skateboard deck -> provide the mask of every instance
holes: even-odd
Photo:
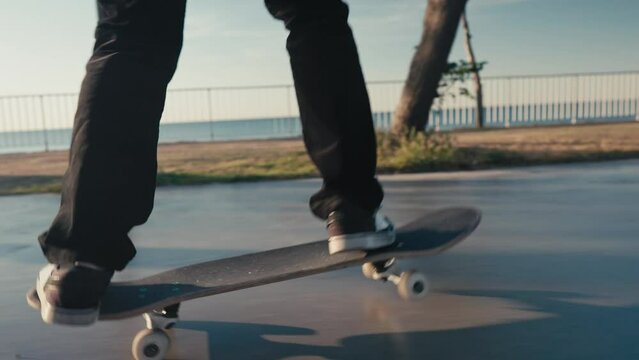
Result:
[[[440,253],[460,242],[470,234],[478,226],[481,216],[478,210],[471,208],[458,207],[427,211],[411,222],[396,229],[396,242],[388,247],[367,252],[362,251],[348,252],[329,255],[327,240],[318,241],[211,261],[178,268],[137,280],[122,282],[114,282],[109,286],[101,304],[99,320],[115,320],[134,316],[189,300],[307,276],[367,263],[373,263],[396,258],[430,256]]]

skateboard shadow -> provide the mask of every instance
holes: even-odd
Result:
[[[633,333],[639,324],[639,306],[607,306],[586,304],[574,301],[587,300],[583,295],[572,293],[540,291],[498,290],[482,291],[454,291],[449,293],[463,296],[497,298],[517,302],[525,309],[545,313],[548,317],[517,321],[510,323],[449,330],[367,335],[349,337],[342,340],[343,347],[339,359],[356,358],[376,354],[383,358],[422,359],[516,359],[527,360],[548,359],[639,359],[639,346]]]
[[[356,359],[360,358],[399,359],[512,359],[534,360],[541,359],[639,359],[639,345],[634,334],[639,323],[639,306],[615,306],[584,304],[585,297],[579,294],[562,292],[506,290],[487,290],[483,291],[452,291],[448,293],[462,296],[505,299],[517,303],[527,310],[545,313],[545,317],[491,325],[486,325],[460,329],[369,334],[352,336],[341,339],[339,346],[318,346],[270,341],[264,338],[265,335],[315,335],[315,331],[311,329],[274,325],[219,322],[180,322],[178,328],[204,331],[208,332],[209,346],[216,358],[247,358],[276,359],[294,356],[313,356],[330,359]]]
[[[208,346],[210,350],[209,359],[279,359],[292,356],[320,356],[333,358],[340,348],[270,341],[263,336],[272,335],[315,335],[316,331],[306,328],[276,325],[206,321],[181,321],[174,327],[178,329],[192,330],[206,332],[208,336]]]

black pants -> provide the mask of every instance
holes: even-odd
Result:
[[[182,44],[185,0],[98,0],[99,17],[94,51],[87,65],[75,118],[68,170],[65,174],[60,209],[48,231],[38,237],[43,250],[50,263],[62,264],[85,261],[120,270],[135,256],[135,249],[128,235],[132,227],[145,223],[152,211],[157,170],[156,151],[160,119],[163,110],[167,86],[175,71]],[[271,14],[282,21],[290,32],[287,43],[300,111],[305,142],[309,155],[318,168],[324,181],[321,190],[311,197],[310,204],[314,214],[323,218],[331,211],[347,203],[371,210],[379,206],[383,197],[381,188],[375,177],[376,157],[375,140],[369,101],[352,33],[347,23],[348,7],[340,0],[266,0],[266,5]]]

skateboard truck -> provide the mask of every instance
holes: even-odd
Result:
[[[178,320],[179,303],[152,312],[144,313],[143,316],[146,324],[146,328],[136,334],[132,344],[132,354],[136,360],[150,360],[163,359],[170,347],[170,339],[166,331],[171,329],[175,325]]]
[[[168,330],[172,328],[176,323],[178,319],[178,314],[180,303],[178,303],[159,310],[154,310],[153,312],[145,313],[143,314],[146,324],[147,329],[157,329]]]
[[[386,282],[391,282],[396,285],[399,296],[403,299],[408,300],[413,300],[422,298],[429,292],[429,283],[427,277],[423,274],[415,270],[409,270],[398,273],[392,271],[396,262],[395,258],[374,262],[367,262],[362,265],[362,273],[366,278]]]

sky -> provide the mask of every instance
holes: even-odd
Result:
[[[634,70],[639,70],[639,0],[469,0],[467,11],[477,58],[488,62],[483,73],[489,76]],[[269,15],[261,0],[224,1],[220,0],[188,0],[184,45],[178,69],[169,88],[286,84],[292,82],[285,45],[287,33],[282,24]],[[96,15],[95,3],[91,1],[67,0],[2,0],[0,4],[0,96],[6,95],[77,92],[84,73],[84,65],[91,53]],[[420,37],[426,0],[347,0],[351,10],[350,22],[355,35],[365,76],[368,81],[405,79],[410,61]],[[464,59],[465,55],[459,33],[449,60]]]

